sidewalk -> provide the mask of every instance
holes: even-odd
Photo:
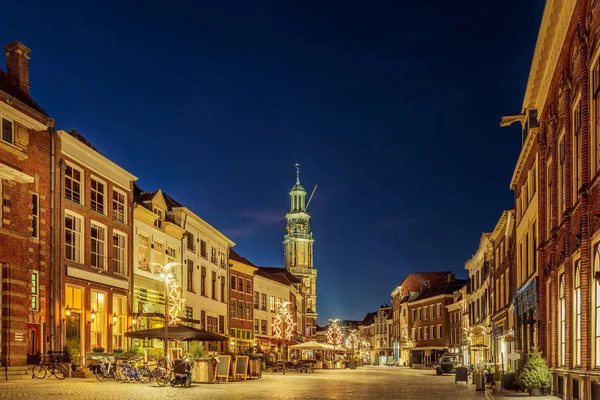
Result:
[[[535,399],[554,400],[560,400],[560,398],[553,396],[549,395],[541,396],[531,396],[526,392],[521,392],[511,391],[505,390],[500,392],[496,392],[493,390],[486,390],[486,398],[490,400],[515,400],[519,398]]]

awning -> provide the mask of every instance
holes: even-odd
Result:
[[[172,340],[181,340],[190,341],[194,340],[203,341],[228,341],[227,337],[211,332],[182,325],[168,326],[168,338]],[[165,329],[163,326],[158,328],[154,328],[136,331],[130,331],[125,333],[126,337],[142,339],[147,338],[153,338],[164,339]]]
[[[308,342],[289,346],[290,349],[299,350],[325,350],[332,351],[334,350],[334,346],[326,343],[322,343],[311,341],[312,342]]]

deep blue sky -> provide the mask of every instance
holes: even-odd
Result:
[[[331,317],[358,319],[389,300],[391,291],[409,271],[451,270],[465,277],[464,263],[475,251],[482,232],[491,230],[503,210],[512,207],[513,195],[508,186],[520,149],[520,128],[499,128],[500,115],[519,113],[544,4],[542,0],[450,1],[438,0],[417,2],[391,1],[150,2],[92,5],[87,2],[47,2],[46,6],[13,1],[3,5],[0,39],[4,44],[18,39],[31,48],[30,77],[32,95],[55,119],[59,129],[77,129],[110,158],[138,176],[144,190],[163,189],[235,240],[237,251],[259,265],[282,266],[282,245],[289,192],[295,180],[294,163],[302,163],[301,181],[309,191],[318,183],[317,193],[310,207],[315,244],[315,264],[318,269],[318,311],[321,324]]]

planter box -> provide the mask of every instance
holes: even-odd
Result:
[[[249,377],[252,378],[261,378],[262,376],[262,363],[260,359],[250,359],[249,362]]]
[[[192,381],[196,383],[213,383],[215,376],[214,362],[211,360],[194,360],[194,367],[191,372],[192,374]]]
[[[516,374],[514,373],[505,373],[502,377],[502,388],[506,390],[519,390],[520,388],[516,381]]]

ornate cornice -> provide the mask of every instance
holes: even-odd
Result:
[[[535,49],[527,85],[523,102],[523,109],[542,109],[546,100],[557,64],[565,41],[569,26],[576,4],[576,0],[548,0],[545,7]]]

